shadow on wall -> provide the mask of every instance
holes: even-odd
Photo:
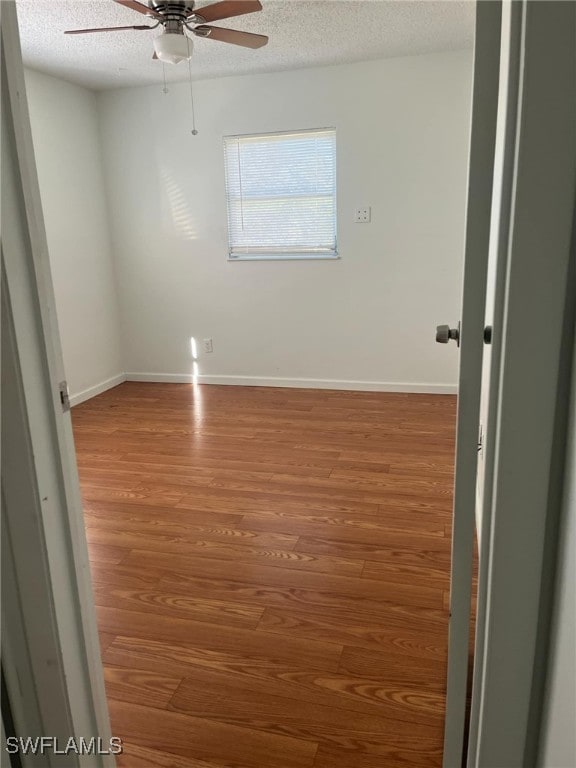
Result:
[[[168,169],[165,165],[161,165],[160,173],[168,202],[170,217],[177,233],[184,239],[189,240],[193,240],[197,239],[197,234],[192,213],[191,208],[183,191]]]

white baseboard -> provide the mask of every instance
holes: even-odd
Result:
[[[116,386],[124,382],[127,378],[125,374],[120,374],[76,394],[70,396],[70,403],[72,407],[79,404]]]
[[[275,387],[288,388],[328,389],[337,390],[410,393],[439,394],[457,394],[457,385],[446,384],[408,383],[321,379],[233,376],[223,375],[200,375],[196,377],[190,374],[140,373],[132,372],[125,375],[127,381],[141,382],[172,383],[192,383],[222,385]]]

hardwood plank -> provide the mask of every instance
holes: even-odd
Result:
[[[450,549],[444,546],[439,549],[427,550],[426,545],[429,541],[428,537],[400,535],[400,541],[407,541],[413,545],[409,548],[398,547],[398,538],[391,540],[387,535],[384,543],[362,543],[352,542],[342,539],[311,537],[300,537],[295,547],[296,551],[333,555],[339,555],[356,559],[364,559],[366,563],[365,570],[374,567],[379,563],[386,565],[396,565],[400,568],[407,567],[430,569],[441,579],[450,575]]]
[[[89,501],[117,501],[126,503],[143,504],[149,504],[155,506],[175,506],[186,495],[184,490],[178,493],[157,491],[157,493],[127,489],[126,490],[110,488],[104,486],[88,485],[82,487],[82,499]]]
[[[380,487],[369,483],[355,482],[349,479],[334,477],[332,472],[329,485],[324,478],[304,478],[287,475],[276,475],[264,486],[258,481],[239,481],[223,479],[215,479],[206,484],[211,487],[256,494],[274,494],[287,497],[308,497],[320,499],[330,498],[335,495],[346,500],[382,505],[390,499],[401,502],[405,497],[423,499],[437,503],[441,506],[450,505],[452,489],[450,484],[439,484],[431,482],[426,485],[418,484],[411,478],[394,479]]]
[[[92,582],[96,586],[99,584],[108,584],[117,588],[138,589],[147,589],[156,587],[162,578],[166,576],[166,572],[160,570],[144,572],[139,572],[131,567],[125,567],[121,563],[117,565],[113,564],[92,562],[91,567]]]
[[[146,701],[149,707],[165,709],[183,679],[178,676],[166,676],[153,671],[144,671],[136,668],[116,667],[106,665],[104,671],[105,686],[108,697],[122,701],[136,703]]]
[[[410,531],[391,528],[370,518],[360,520],[356,517],[325,515],[312,513],[295,515],[272,509],[269,513],[247,513],[237,527],[243,529],[270,531],[298,537],[313,538],[327,537],[337,541],[352,542],[356,544],[372,544],[376,541],[381,541],[394,548],[411,548],[445,552],[450,552],[450,539],[444,535],[443,527],[433,523],[430,531]]]
[[[454,440],[419,441],[409,440],[403,441],[398,438],[394,441],[389,441],[387,445],[379,447],[376,451],[372,446],[348,448],[342,448],[339,457],[341,461],[360,461],[369,463],[378,462],[384,462],[391,465],[402,461],[406,456],[412,461],[420,461],[441,462],[443,466],[453,466],[454,458]]]
[[[405,686],[421,688],[429,685],[445,687],[446,679],[446,658],[441,660],[428,656],[416,656],[405,654],[400,647],[389,654],[383,654],[375,650],[346,645],[343,650],[339,666],[339,671],[353,676],[368,677],[384,680],[392,679],[405,682]]]
[[[87,472],[79,466],[79,475],[81,482],[81,486],[84,494],[89,489],[94,487],[97,488],[103,486],[108,489],[115,489],[121,491],[132,490],[137,486],[138,482],[136,478],[123,476],[119,477],[109,473],[97,473]]]
[[[362,433],[352,432],[341,436],[334,432],[315,432],[311,430],[277,430],[273,428],[267,431],[261,430],[255,432],[254,439],[264,445],[271,443],[293,448],[299,451],[315,451],[320,452],[329,451],[333,448],[335,437],[341,438],[340,454],[346,456],[364,454],[368,448],[373,454],[379,454],[380,461],[386,461],[385,451],[414,453],[423,456],[453,455],[453,441],[440,439],[431,440],[429,435],[405,435],[400,426],[396,431],[374,435],[369,433],[369,424]]]
[[[143,446],[141,441],[131,440],[134,451],[124,450],[123,460],[135,462],[140,458],[146,463],[167,463],[176,465],[189,466],[198,460],[207,459],[236,461],[249,458],[251,462],[257,462],[264,466],[269,463],[274,464],[280,462],[280,466],[311,467],[321,469],[332,468],[335,460],[339,458],[340,452],[328,448],[295,450],[294,446],[282,444],[277,446],[273,444],[264,447],[253,440],[228,440],[224,441],[205,437],[201,442],[195,444],[183,439],[181,444],[175,445],[173,441],[166,444],[155,444],[152,450],[150,445]],[[101,443],[91,437],[90,444],[96,447]],[[121,445],[129,445],[125,438]]]
[[[253,677],[242,672],[231,673],[197,668],[189,671],[178,693],[171,700],[170,708],[182,709],[177,702],[181,694],[186,698],[186,691],[193,687],[197,692],[211,691],[217,694],[228,689],[245,698],[272,697],[276,700],[288,698],[287,706],[291,706],[291,700],[319,708],[329,721],[329,713],[325,710],[336,709],[349,712],[348,718],[356,723],[363,718],[358,715],[367,715],[372,718],[385,718],[413,725],[422,723],[437,726],[444,714],[444,692],[406,688],[404,684],[399,687],[371,679],[353,679],[344,675],[318,675],[314,678],[308,673],[296,670],[284,672],[281,679],[270,677]]]
[[[90,544],[97,542],[101,545],[121,546],[125,557],[130,549],[137,549],[185,555],[196,558],[206,558],[229,561],[233,563],[248,563],[261,564],[284,568],[354,576],[361,576],[364,566],[364,561],[359,559],[309,554],[289,550],[266,548],[225,542],[193,539],[179,536],[173,537],[156,533],[152,534],[139,532],[125,532],[121,530],[106,530],[89,526],[87,530],[87,537]]]
[[[219,509],[238,514],[267,514],[272,511],[289,515],[312,514],[361,519],[368,518],[367,522],[371,524],[381,524],[401,530],[413,530],[419,527],[429,533],[434,532],[438,535],[444,535],[446,526],[450,519],[448,507],[444,501],[432,500],[419,497],[413,499],[393,497],[389,494],[385,505],[375,502],[347,498],[334,489],[328,496],[323,493],[319,496],[302,489],[293,494],[277,494],[271,484],[266,484],[250,491],[234,490],[210,486],[205,486],[195,492],[194,496],[186,495],[177,506],[178,509],[188,508],[196,510],[209,509]]]
[[[363,578],[413,584],[421,584],[445,589],[449,586],[450,576],[450,564],[444,564],[442,556],[435,558],[435,553],[418,552],[401,550],[392,550],[388,559],[383,558],[378,562],[366,562],[362,574]]]
[[[83,435],[84,434],[99,436],[102,435],[111,435],[115,430],[115,426],[110,424],[106,425],[100,424],[96,424],[92,426],[89,425],[82,428]]]
[[[151,669],[172,676],[177,669],[182,676],[190,676],[200,669],[228,674],[236,674],[263,679],[279,679],[285,674],[300,673],[306,669],[306,674],[315,677],[333,676],[335,672],[328,670],[308,669],[305,657],[300,660],[293,658],[287,661],[275,657],[275,654],[267,655],[256,654],[244,655],[241,648],[218,650],[196,646],[193,636],[182,636],[176,641],[160,640],[130,636],[118,636],[107,649],[105,655],[105,662],[117,666],[129,667],[136,663],[141,669]]]
[[[129,742],[135,742],[144,747],[167,753],[174,753],[185,758],[219,762],[230,768],[311,768],[317,749],[317,744],[280,734],[268,734],[261,731],[213,721],[202,716],[196,717],[111,699],[109,703],[111,721],[115,735]]]
[[[185,645],[169,646],[164,643],[127,637],[117,637],[106,651],[105,662],[116,666],[135,667],[169,675],[178,675],[195,680],[201,689],[209,692],[212,681],[223,684],[229,681],[236,681],[257,696],[261,692],[287,696],[298,700],[381,716],[385,704],[397,719],[414,721],[423,716],[429,720],[435,719],[444,706],[444,681],[425,678],[420,686],[398,672],[380,678],[338,673],[312,671],[296,665],[242,657],[237,654],[198,649],[189,644]]]
[[[94,586],[95,605],[150,613],[152,617],[160,615],[184,618],[216,624],[256,629],[265,608],[232,601],[203,599],[183,592],[169,592],[165,590],[141,589],[129,589],[100,584]]]
[[[185,487],[185,493],[190,493],[199,485],[209,484],[215,478],[215,473],[211,471],[207,472],[193,468],[186,468],[186,472],[174,473],[171,467],[165,465],[162,471],[151,471],[141,467],[137,470],[133,467],[125,468],[120,460],[114,462],[114,467],[102,467],[98,468],[82,466],[79,467],[79,472],[82,482],[89,485],[124,488],[130,483],[134,489],[142,484],[148,483],[152,480],[156,483],[165,485],[172,484]],[[255,473],[244,473],[233,476],[238,479],[254,479]]]
[[[390,624],[382,620],[372,619],[362,614],[345,618],[342,613],[325,610],[319,615],[308,611],[284,610],[267,608],[258,626],[258,632],[272,633],[282,636],[324,639],[328,641],[370,649],[385,653],[401,653],[419,658],[438,659],[441,663],[447,654],[447,634],[436,627],[427,627],[422,619],[419,627],[414,619],[411,627],[401,627],[398,623]]]
[[[115,639],[115,635],[113,634],[102,631],[99,631],[99,639],[101,655],[103,656],[106,651]]]
[[[186,643],[193,640],[195,647],[219,651],[235,652],[245,656],[291,663],[300,662],[314,669],[336,671],[343,647],[335,642],[295,637],[275,636],[273,643],[265,633],[232,626],[223,627],[213,624],[175,617],[170,617],[120,609],[97,606],[97,613],[99,625],[104,631],[118,635],[126,635],[150,640],[161,636],[165,642],[172,644]]]
[[[114,461],[106,457],[91,454],[82,461],[80,466],[82,477],[97,478],[103,475],[125,476],[128,471],[132,477],[146,480],[152,477],[159,478],[185,478],[199,476],[215,478],[215,476],[241,480],[266,480],[276,473],[282,472],[292,476],[329,477],[334,465],[334,460],[325,463],[325,468],[302,465],[288,466],[282,463],[275,464],[271,463],[217,458],[203,458],[196,456],[185,464],[176,463],[172,457],[163,455],[158,462],[142,462],[127,460],[122,456]]]
[[[107,543],[103,545],[96,542],[93,542],[88,539],[89,557],[90,561],[94,563],[102,563],[119,564],[126,555],[127,551],[124,547],[120,546],[115,543]]]
[[[411,605],[439,608],[443,605],[442,590],[428,587],[397,584],[358,578],[353,576],[345,576],[286,568],[279,568],[265,565],[236,562],[233,568],[224,569],[221,561],[205,557],[201,558],[154,551],[132,550],[125,559],[123,564],[143,569],[162,569],[182,575],[189,575],[202,578],[221,578],[224,572],[230,581],[252,581],[255,585],[280,587],[288,589],[310,589],[319,592],[330,593],[337,597],[357,599],[359,609],[363,602],[378,603],[389,601],[404,602]]]
[[[382,473],[340,469],[337,465],[330,475],[328,483],[325,478],[310,477],[304,480],[283,474],[276,474],[271,476],[271,485],[301,482],[307,488],[339,488],[350,490],[362,491],[372,494],[380,493],[384,489],[408,495],[426,496],[431,495],[449,496],[452,491],[452,481],[450,477],[446,478],[431,473],[427,475],[422,474],[417,476],[412,475],[396,474],[389,471]]]
[[[329,746],[320,745],[314,764],[314,768],[442,768],[442,749],[433,750],[427,749],[418,750],[419,744],[415,741],[412,749],[383,748],[376,754],[367,754],[356,751],[352,752],[335,749]]]
[[[411,458],[408,456],[403,456],[390,463],[390,472],[397,475],[409,475],[424,476],[428,475],[441,476],[452,481],[454,476],[454,466],[452,462],[448,461],[443,462],[431,460],[425,461]],[[340,461],[337,465],[340,466]]]
[[[215,508],[238,513],[267,512],[271,510],[279,510],[293,513],[309,510],[323,512],[351,512],[355,514],[369,513],[378,514],[379,503],[344,498],[337,493],[316,495],[304,493],[293,493],[278,494],[266,486],[258,491],[254,486],[250,489],[246,490],[209,486],[196,491],[194,495],[185,495],[177,508],[205,509]]]
[[[151,510],[148,516],[141,508],[133,513],[125,512],[111,516],[107,510],[92,508],[86,515],[87,528],[102,532],[106,530],[137,534],[147,539],[156,536],[167,541],[179,539],[186,542],[209,541],[259,547],[271,547],[286,550],[292,550],[299,538],[295,535],[263,531],[252,531],[235,527],[236,523],[241,522],[242,516],[223,513],[185,510],[169,510],[156,514]],[[125,505],[124,510],[129,509],[130,505]]]
[[[427,608],[395,602],[377,601],[366,598],[349,597],[335,593],[306,588],[261,585],[249,580],[235,580],[224,578],[205,578],[174,572],[162,571],[158,569],[151,572],[161,575],[158,584],[160,589],[170,592],[184,589],[199,597],[217,600],[237,599],[242,602],[265,607],[294,608],[300,610],[325,612],[325,610],[348,611],[353,615],[385,617],[388,621],[411,625],[414,620],[425,620],[429,623],[445,628],[448,614],[444,608]],[[98,581],[106,583],[113,583],[113,579],[100,572]],[[125,586],[134,586],[127,575],[119,574]]]
[[[273,735],[288,736],[316,743],[327,743],[339,748],[379,753],[382,748],[409,749],[413,740],[414,723],[374,716],[356,712],[352,718],[348,711],[261,692],[256,696],[244,688],[230,683],[218,685],[214,682],[210,686],[211,695],[207,698],[192,680],[185,679],[171,700],[169,706],[170,710],[181,712],[193,717],[205,717],[223,724],[255,729]],[[438,731],[442,729],[442,717],[438,713],[435,725],[418,724],[419,742],[432,747],[437,746]]]
[[[160,528],[169,523],[174,523],[182,525],[191,524],[210,524],[214,523],[223,524],[241,522],[242,514],[237,514],[209,510],[203,511],[179,509],[172,507],[141,505],[126,503],[119,501],[99,501],[85,501],[84,506],[85,517],[96,516],[103,521],[113,522],[118,519],[123,525],[128,521],[148,522],[156,525]]]
[[[211,761],[209,762],[189,757],[184,757],[137,745],[136,744],[124,741],[123,744],[123,752],[116,757],[116,763],[118,768],[224,768],[221,762],[219,765]]]

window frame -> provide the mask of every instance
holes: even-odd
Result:
[[[225,194],[227,225],[227,262],[284,261],[335,261],[341,258],[338,248],[338,201],[337,190],[338,186],[337,159],[337,130],[335,126],[323,126],[321,127],[239,134],[224,135],[222,141],[224,158]],[[321,132],[332,132],[334,137],[334,187],[333,191],[334,211],[334,251],[330,253],[322,252],[314,253],[311,247],[308,251],[284,250],[264,252],[249,252],[232,255],[233,245],[231,239],[230,214],[230,201],[226,154],[227,142],[236,139],[266,139],[267,137],[312,134]]]

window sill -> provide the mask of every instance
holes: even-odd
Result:
[[[279,255],[264,254],[260,255],[245,255],[233,257],[228,255],[227,262],[243,262],[266,261],[276,261],[280,262],[299,261],[331,261],[340,260],[340,255],[296,254],[285,254]]]

